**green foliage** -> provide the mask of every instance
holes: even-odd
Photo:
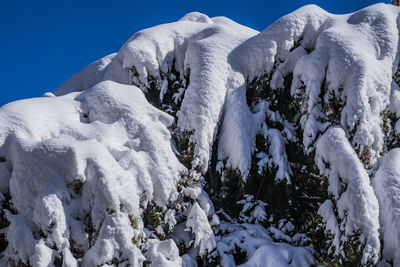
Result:
[[[361,262],[363,255],[363,250],[364,246],[361,246],[361,244],[359,240],[360,234],[357,233],[350,237],[349,237],[347,241],[343,243],[343,251],[345,256],[344,257],[340,257],[342,265],[343,266],[349,267],[354,266],[362,266]]]
[[[72,182],[73,183],[67,184],[68,189],[69,188],[72,189],[74,193],[78,194],[82,194],[83,183],[79,180],[77,179]]]
[[[261,174],[258,173],[258,165],[253,163],[257,160],[253,160],[252,168],[251,168],[249,177],[247,179],[245,190],[246,194],[254,195],[256,199],[258,199],[268,203],[267,209],[267,213],[273,215],[274,220],[279,220],[288,217],[290,204],[289,203],[289,196],[291,192],[291,188],[287,186],[286,181],[277,180],[275,179],[276,169],[274,168],[272,169],[264,168]]]
[[[186,131],[184,132],[178,132],[172,135],[173,141],[177,150],[179,153],[177,156],[180,161],[184,166],[190,170],[192,166],[191,165],[192,162],[194,158],[194,149],[195,145],[194,143],[190,141],[190,136],[194,133],[191,131]]]
[[[343,101],[339,96],[335,95],[335,91],[327,91],[325,79],[322,84],[321,89],[320,97],[322,100],[325,98],[325,94],[327,94],[327,103],[326,101],[321,101],[323,114],[324,113],[326,116],[328,121],[333,124],[340,124],[341,116],[341,112],[343,108],[345,103]],[[339,88],[338,91],[341,92],[343,91],[343,88]]]
[[[167,89],[163,96],[162,102],[160,98],[160,93],[162,85],[159,80],[154,77],[149,75],[147,79],[149,86],[145,86],[145,85],[137,81],[140,80],[135,78],[136,82],[132,82],[137,86],[142,88],[146,88],[145,94],[147,101],[156,107],[166,112],[175,117],[176,117],[176,113],[179,109],[183,98],[184,92],[182,92],[180,97],[176,97],[178,96],[180,88],[186,90],[189,84],[190,76],[190,69],[187,69],[185,75],[181,75],[181,74],[175,67],[175,63],[176,61],[174,57],[171,67],[168,73],[160,72],[160,76],[162,81],[167,81],[168,83]],[[130,71],[134,77],[138,78],[138,73],[134,66]]]
[[[6,215],[4,211],[4,210],[8,210],[11,212],[16,213],[16,212],[12,206],[11,199],[11,195],[9,191],[3,193],[3,195],[4,199],[0,202],[1,203],[0,216],[0,230],[2,230],[8,227],[10,223],[7,219]],[[0,258],[2,254],[6,249],[8,244],[8,242],[6,236],[6,232],[1,231],[0,238]]]
[[[147,229],[151,230],[156,236],[162,240],[166,239],[165,238],[165,235],[157,232],[157,227],[162,226],[160,227],[164,228],[163,220],[166,210],[159,206],[154,203],[150,203],[147,207],[143,212],[142,216],[144,225]]]
[[[329,266],[358,266],[361,262],[361,245],[356,234],[343,244],[344,256],[335,256],[328,252],[332,242],[332,236],[326,232],[322,219],[318,214],[318,208],[327,199],[331,198],[328,193],[328,180],[320,174],[314,160],[314,152],[306,152],[302,142],[303,134],[300,124],[300,118],[307,110],[307,96],[301,92],[305,90],[304,84],[299,90],[300,95],[291,96],[291,85],[293,77],[291,73],[284,77],[283,88],[272,90],[270,86],[271,77],[281,61],[277,60],[271,72],[247,82],[246,97],[250,109],[254,108],[260,101],[267,101],[269,111],[279,114],[283,121],[273,120],[267,116],[264,121],[268,127],[279,130],[284,137],[284,125],[288,124],[293,125],[293,133],[298,139],[286,140],[285,149],[289,165],[292,173],[289,184],[286,180],[276,180],[277,166],[265,166],[260,170],[256,153],[263,152],[269,154],[269,140],[261,133],[256,136],[256,150],[253,155],[250,170],[246,180],[238,169],[224,167],[217,171],[218,158],[219,126],[212,148],[208,171],[204,174],[205,182],[203,186],[208,193],[217,210],[222,209],[225,213],[233,218],[238,220],[241,207],[237,202],[246,194],[254,195],[255,199],[267,203],[265,210],[272,220],[263,221],[264,226],[277,225],[281,221],[291,221],[295,227],[294,232],[306,234],[309,239],[304,245],[312,245],[315,250],[317,263]],[[189,76],[182,79],[180,73],[173,67],[168,74],[161,73],[162,80],[168,80],[168,88],[164,95],[163,102],[160,101],[160,91],[161,85],[153,77],[149,77],[150,88],[147,88],[146,97],[150,103],[176,117],[176,113],[180,107],[183,96],[176,102],[175,96],[181,88],[187,88]],[[320,98],[321,109],[323,113],[318,120],[323,123],[340,124],[340,115],[345,103],[334,91],[329,91],[324,80],[321,87]],[[179,153],[178,158],[188,169],[196,171],[197,166],[192,166],[195,145],[191,140],[192,132],[180,132],[174,123],[170,128],[174,145]],[[157,234],[156,227],[163,226],[163,217],[165,213],[161,207],[150,204],[143,213],[145,227],[153,231],[161,239],[166,238]],[[382,127],[387,136],[388,149],[400,145],[398,137],[393,135],[394,122],[398,119],[392,114],[386,111],[381,114],[383,121]],[[371,154],[369,146],[361,149],[355,149],[365,166],[369,166]],[[247,256],[237,248],[233,254],[235,262],[239,264],[244,263]],[[208,259],[198,259],[199,266],[212,265],[217,265],[218,259],[212,257]],[[194,182],[189,177],[183,177],[178,185],[178,191]],[[184,244],[178,244],[181,254],[186,253],[187,249]],[[350,142],[356,131],[358,124],[350,132]],[[302,43],[302,38],[294,46],[292,50],[298,47]],[[184,203],[192,200],[184,199]],[[344,90],[339,88],[337,92]],[[225,160],[222,165],[226,166]]]
[[[397,117],[395,113],[389,111],[388,107],[380,114],[382,118],[382,124],[381,126],[385,135],[386,139],[385,142],[386,148],[385,146],[381,155],[385,152],[392,150],[390,149],[399,148],[400,146],[400,135],[398,135],[394,129],[395,129],[395,125],[399,118]]]
[[[234,260],[236,265],[240,265],[245,263],[248,259],[247,254],[246,252],[241,250],[238,246],[235,245],[235,248],[233,254]]]
[[[219,203],[226,213],[237,218],[242,208],[236,203],[241,199],[242,199],[244,194],[243,177],[238,169],[227,168],[224,172],[225,172],[223,181],[220,183],[222,184],[219,195],[220,202]]]
[[[288,141],[285,148],[289,164],[292,172],[290,184],[276,179],[277,168],[273,166],[272,168],[264,167],[259,174],[258,158],[253,154],[251,167],[245,188],[245,193],[252,195],[268,204],[266,208],[267,214],[272,217],[273,221],[268,222],[276,225],[281,219],[291,220],[295,226],[295,232],[306,233],[319,256],[321,263],[326,257],[330,236],[326,234],[321,217],[317,213],[319,207],[328,196],[327,188],[328,184],[327,179],[321,176],[317,167],[314,162],[314,153],[306,154],[301,141],[303,133],[299,125],[299,121],[302,114],[306,109],[303,104],[307,101],[300,96],[293,97],[290,92],[291,84],[293,78],[291,73],[284,78],[284,88],[276,90],[271,89],[269,83],[271,75],[265,74],[259,78],[255,79],[247,85],[247,98],[249,106],[253,107],[260,101],[265,100],[270,104],[269,109],[274,112],[279,112],[283,120],[295,126],[294,133],[300,141]],[[260,133],[256,138],[256,146],[257,152],[262,151],[267,154],[269,150],[269,142]],[[333,117],[343,106],[332,98],[330,104],[325,107],[327,112],[331,112],[332,119],[339,120]],[[282,131],[283,126],[280,122],[271,121],[266,117],[266,124],[270,127]]]

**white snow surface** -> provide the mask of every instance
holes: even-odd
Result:
[[[400,243],[400,149],[396,148],[391,151],[380,159],[379,167],[373,179],[372,183],[379,202],[380,213],[379,218],[381,226],[380,230],[384,245],[383,250],[383,259],[389,262],[393,262],[393,266],[400,266],[400,255],[399,251]]]
[[[335,225],[332,215],[333,211],[331,201],[326,199],[327,203],[323,204],[319,212],[323,217],[328,226],[328,230],[335,235],[333,244],[336,248],[336,254],[343,250],[341,241],[346,241],[346,237],[360,232],[360,240],[365,246],[363,252],[363,263],[366,264],[369,260],[376,263],[379,258],[380,248],[379,235],[378,231],[379,227],[379,209],[378,202],[370,183],[368,174],[361,163],[346,137],[344,130],[340,127],[330,127],[317,142],[315,159],[321,173],[325,175],[329,180],[329,185],[328,190],[332,193],[337,205],[337,210],[340,221],[340,225]]]
[[[195,236],[194,246],[199,248],[199,254],[200,256],[204,255],[207,251],[210,252],[216,247],[214,234],[208,222],[208,219],[203,209],[195,202],[191,209],[186,223],[186,227],[187,227],[186,231],[191,231]]]
[[[89,81],[97,81],[107,79],[111,79],[117,82],[126,83],[126,72],[131,69],[131,80],[145,92],[149,86],[148,77],[154,78],[159,85],[161,101],[164,93],[162,91],[166,81],[166,76],[173,67],[180,73],[181,78],[190,74],[190,83],[187,88],[179,111],[177,115],[179,128],[183,131],[193,131],[192,140],[195,144],[195,151],[196,157],[193,165],[201,167],[202,172],[206,172],[212,144],[221,118],[225,113],[229,114],[222,127],[226,134],[221,135],[220,158],[228,158],[228,165],[241,170],[243,174],[247,174],[254,145],[254,138],[260,116],[256,116],[251,113],[246,103],[245,92],[245,77],[240,73],[234,70],[237,63],[228,57],[233,49],[246,40],[259,32],[238,24],[224,17],[209,18],[205,15],[195,12],[186,15],[177,22],[161,25],[140,31],[131,37],[123,46],[117,55],[111,55],[93,63],[88,67],[65,83],[55,91],[56,96],[67,92],[83,90],[86,80],[81,81],[86,76],[90,76]],[[237,142],[238,146],[230,146],[231,141]],[[118,65],[120,69],[111,67]],[[132,72],[138,75],[132,77]]]
[[[148,242],[148,249],[146,253],[152,260],[150,266],[159,267],[163,266],[167,267],[171,267],[182,266],[182,260],[180,256],[179,258],[179,253],[178,249],[176,245],[172,239],[168,239],[163,241],[160,241],[156,239],[149,239]]]
[[[223,266],[234,266],[232,252],[236,245],[247,252],[248,260],[243,266],[307,266],[314,261],[308,249],[275,242],[260,225],[232,225],[226,236],[218,240],[214,235],[209,218],[219,224],[212,203],[202,188],[188,188],[183,192],[195,202],[187,212],[188,221],[176,225],[194,236],[192,241],[195,249],[180,257],[176,244],[170,239],[163,241],[148,238],[145,256],[141,250],[140,243],[131,242],[148,236],[140,213],[151,203],[165,207],[178,199],[177,185],[181,176],[189,172],[179,161],[175,155],[168,127],[176,125],[177,131],[189,133],[194,148],[193,170],[207,171],[214,142],[218,142],[217,156],[221,167],[238,169],[245,179],[249,172],[257,133],[270,140],[269,151],[258,153],[260,169],[277,167],[276,179],[289,182],[292,174],[284,147],[289,140],[302,142],[306,153],[316,152],[315,160],[321,173],[327,177],[333,199],[324,201],[319,210],[327,229],[334,235],[335,254],[339,254],[347,237],[357,233],[364,246],[362,261],[376,263],[380,257],[381,239],[384,244],[383,259],[400,265],[397,250],[400,237],[398,229],[399,190],[398,149],[379,159],[385,151],[382,113],[387,110],[400,114],[399,87],[391,79],[398,66],[399,22],[399,7],[383,4],[377,4],[351,14],[333,15],[313,5],[306,6],[280,19],[260,33],[223,17],[212,18],[197,12],[189,13],[178,21],[157,26],[137,32],[116,52],[91,64],[51,93],[46,93],[44,97],[14,102],[0,107],[0,201],[9,189],[13,209],[5,211],[10,224],[7,229],[8,246],[0,260],[0,264],[29,263],[35,266],[50,266],[61,254],[64,266],[78,266],[72,250],[86,251],[81,266],[109,265],[115,257],[133,266],[140,266],[147,257],[153,259],[154,265],[170,266],[194,264],[195,250],[202,256],[213,250],[220,251]],[[264,74],[271,75],[270,90],[281,90],[284,86],[284,78],[292,72],[293,78],[290,93],[303,104],[300,111],[302,136],[297,140],[293,127],[269,109],[269,103],[261,101],[254,107],[249,107],[246,98],[246,83]],[[175,102],[182,100],[175,118],[151,105],[145,97],[152,83],[156,85],[161,103],[168,90],[168,79],[183,81]],[[266,125],[265,119],[282,122],[286,127],[281,132]],[[254,214],[260,222],[266,219],[262,204]],[[176,223],[175,213],[169,212],[164,217],[173,227]],[[376,163],[378,167],[371,186],[369,169]],[[367,162],[360,161],[360,154],[366,151]],[[339,102],[338,110],[331,104],[334,100]],[[173,77],[172,70],[179,72],[179,77]],[[88,236],[89,231],[96,232],[96,236]],[[262,255],[273,255],[266,260]],[[250,233],[263,237],[258,239]]]
[[[254,140],[262,121],[262,110],[255,114],[251,112],[246,104],[245,93],[245,80],[273,71],[271,83],[273,89],[283,87],[283,77],[293,71],[292,95],[306,98],[302,121],[304,146],[312,149],[317,137],[330,125],[321,107],[322,103],[328,103],[333,96],[344,103],[338,118],[346,133],[355,132],[351,142],[354,146],[371,148],[371,165],[375,162],[382,150],[384,134],[375,126],[381,123],[380,113],[390,104],[392,74],[397,66],[398,29],[397,22],[398,9],[390,5],[377,4],[354,13],[343,15],[330,14],[314,5],[308,5],[280,19],[260,33],[240,25],[224,17],[209,18],[205,15],[195,12],[185,15],[180,21],[149,28],[136,33],[123,45],[118,54],[112,54],[92,64],[55,90],[56,96],[67,92],[83,90],[102,80],[109,79],[121,83],[134,83],[145,91],[149,86],[148,77],[154,78],[161,87],[173,65],[182,78],[190,73],[190,82],[185,91],[177,122],[181,130],[193,131],[192,140],[195,144],[195,163],[204,173],[207,169],[212,144],[220,126],[219,159],[227,159],[227,167],[238,168],[246,177],[254,146]],[[325,91],[321,100],[321,86]]]
[[[97,84],[83,93],[73,93],[58,97],[40,98],[8,104],[0,109],[0,121],[3,126],[0,135],[2,146],[0,152],[12,167],[12,173],[2,171],[2,175],[9,175],[9,185],[13,206],[18,215],[8,213],[7,217],[11,222],[7,236],[9,243],[6,253],[6,257],[25,262],[36,253],[53,253],[52,247],[70,254],[70,240],[74,240],[74,246],[85,250],[89,247],[88,237],[84,230],[85,216],[90,215],[94,226],[100,233],[95,244],[91,246],[83,261],[84,266],[104,264],[114,257],[125,257],[134,267],[144,260],[140,251],[132,245],[131,239],[142,231],[140,210],[151,200],[162,207],[177,196],[176,185],[179,176],[187,171],[179,162],[172,151],[170,143],[170,134],[167,128],[172,122],[173,118],[149,104],[141,90],[135,86],[123,85],[108,80]],[[135,233],[129,223],[128,214],[139,223]],[[40,230],[46,235],[45,240],[32,237],[32,229],[35,233]]]
[[[237,247],[246,252],[250,259],[240,266],[247,267],[253,266],[258,267],[273,267],[296,266],[303,267],[312,265],[314,261],[313,257],[307,248],[295,247],[285,243],[274,242],[271,237],[263,227],[257,224],[243,224],[239,226],[234,226],[227,224],[229,225],[222,225],[222,228],[226,228],[228,232],[220,240],[217,244],[217,249],[222,258],[221,261],[222,266],[230,267],[236,265],[233,257],[230,253]]]
[[[302,118],[303,140],[305,147],[313,149],[312,145],[317,138],[329,125],[327,121],[327,114],[322,111],[322,105],[327,106],[333,97],[340,100],[343,104],[339,116],[339,122],[347,134],[354,131],[352,142],[354,146],[371,148],[371,163],[375,162],[383,148],[383,142],[384,134],[379,126],[382,122],[380,114],[390,103],[392,75],[397,67],[399,34],[397,20],[399,11],[397,7],[384,4],[377,4],[351,14],[341,15],[332,15],[314,5],[305,6],[282,18],[259,34],[240,45],[234,53],[240,60],[241,66],[240,70],[251,78],[276,69],[273,73],[271,84],[272,89],[283,87],[283,78],[289,73],[293,72],[293,78],[291,94],[305,99],[304,114]]]

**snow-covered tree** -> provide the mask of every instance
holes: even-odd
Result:
[[[199,265],[244,266],[377,265],[400,265],[397,250],[400,237],[398,233],[399,180],[397,175],[400,117],[398,8],[391,5],[378,4],[347,15],[332,15],[313,5],[303,7],[277,21],[260,33],[223,17],[210,18],[194,11],[176,22],[157,26],[137,32],[118,51],[93,63],[67,81],[52,93],[46,93],[43,97],[10,103],[0,108],[0,265],[67,266],[195,266]]]

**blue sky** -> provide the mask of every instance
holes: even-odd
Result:
[[[44,93],[55,89],[71,76],[92,62],[106,55],[117,51],[130,36],[141,29],[163,23],[175,21],[190,11],[199,11],[210,16],[226,16],[242,24],[259,30],[263,29],[280,17],[304,5],[313,3],[318,5],[330,12],[339,14],[352,12],[367,6],[381,1],[359,0],[323,0],[319,1],[305,0],[271,1],[236,0],[228,1],[209,0],[197,1],[130,1],[126,0],[64,1],[0,0],[0,54],[1,58],[0,73],[0,105],[19,99],[40,96]]]

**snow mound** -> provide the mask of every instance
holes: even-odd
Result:
[[[86,250],[90,247],[83,260],[83,266],[105,264],[115,257],[124,258],[134,266],[143,261],[143,257],[138,249],[132,244],[131,239],[144,231],[140,211],[151,202],[164,206],[177,196],[176,185],[180,177],[186,170],[179,162],[172,151],[169,132],[167,128],[173,121],[172,117],[148,104],[144,95],[139,88],[108,81],[97,84],[83,93],[72,93],[60,97],[40,98],[8,104],[0,110],[0,120],[3,126],[0,135],[2,145],[0,153],[5,159],[6,168],[1,169],[2,185],[8,180],[13,209],[7,212],[7,217],[11,223],[7,236],[9,244],[4,256],[8,261],[12,259],[16,262],[20,259],[25,263],[37,253],[49,255],[49,259],[62,250],[64,260],[68,259],[65,254],[71,255],[71,250]],[[96,243],[90,244],[94,237],[85,233],[92,227],[99,232]],[[136,227],[132,229],[130,220],[135,221]],[[21,242],[20,236],[24,236],[25,240]]]

